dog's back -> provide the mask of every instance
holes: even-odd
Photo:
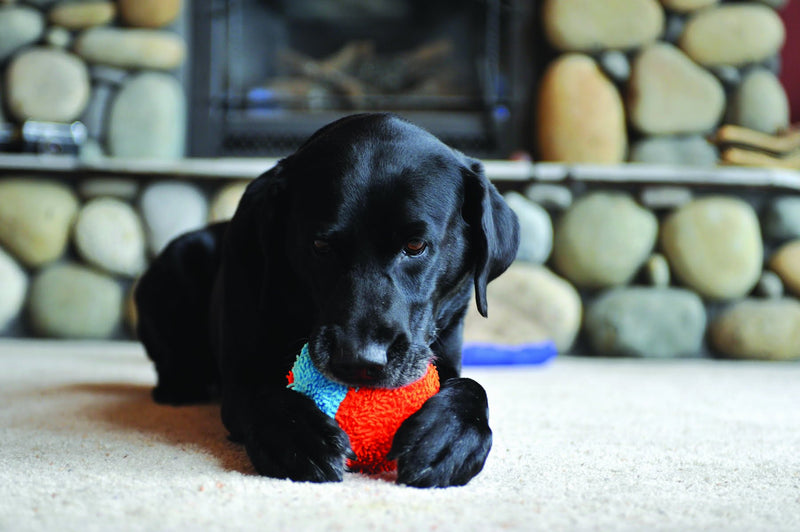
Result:
[[[159,381],[153,392],[154,400],[163,403],[178,404],[207,401],[216,397],[218,388],[218,371],[212,355],[209,339],[209,308],[211,293],[221,261],[222,241],[229,223],[222,222],[182,235],[171,242],[158,256],[139,280],[134,294],[138,315],[137,333],[149,356],[155,364]]]

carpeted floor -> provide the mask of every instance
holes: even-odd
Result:
[[[0,341],[0,531],[194,530],[481,530],[681,530],[800,531],[800,364],[741,363],[697,360],[657,361],[561,358],[542,368],[471,369],[466,373],[484,383],[490,398],[495,444],[484,472],[463,489],[419,490],[394,485],[385,479],[349,474],[342,484],[314,485],[261,478],[253,474],[242,448],[227,441],[215,406],[173,408],[154,405],[148,395],[155,376],[137,344],[26,343]]]

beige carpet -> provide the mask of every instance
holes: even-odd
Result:
[[[800,531],[800,365],[706,361],[653,361],[562,358],[543,368],[484,369],[467,371],[487,387],[496,444],[483,473],[464,488],[421,490],[396,486],[384,479],[349,474],[342,484],[314,485],[261,478],[253,474],[242,448],[226,441],[215,406],[173,408],[154,405],[148,395],[155,375],[136,344],[24,343],[0,341],[0,531],[185,530],[411,530],[600,530],[685,530]]]

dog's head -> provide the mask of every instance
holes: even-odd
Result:
[[[272,210],[261,236],[275,246],[277,225],[283,233],[282,245],[289,267],[310,303],[314,325],[309,340],[311,358],[323,374],[350,386],[399,387],[421,378],[434,355],[431,348],[440,332],[462,319],[474,285],[478,309],[486,316],[486,283],[502,273],[515,257],[519,241],[517,219],[485,176],[481,164],[446,146],[429,133],[391,114],[364,114],[344,118],[318,131],[298,150],[261,178],[269,182]]]

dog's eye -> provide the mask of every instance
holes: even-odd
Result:
[[[314,251],[318,254],[325,254],[331,252],[331,247],[330,243],[324,240],[320,239],[314,239],[313,244]]]
[[[405,243],[404,249],[404,253],[411,256],[421,255],[427,248],[427,242],[421,239],[412,239]]]

